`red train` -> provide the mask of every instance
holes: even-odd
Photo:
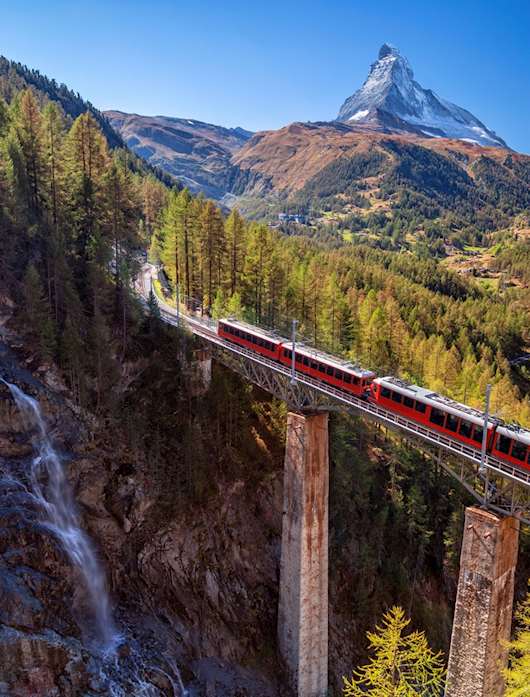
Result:
[[[371,371],[361,369],[348,362],[304,346],[297,343],[295,354],[296,370],[358,397],[367,400],[477,449],[481,450],[484,424],[484,413],[424,388],[410,384],[391,376],[379,378]],[[218,335],[223,338],[290,367],[292,363],[292,342],[238,320],[224,319],[218,322]],[[486,444],[488,453],[502,461],[530,470],[530,431],[514,425],[509,425],[494,417],[489,417]]]
[[[356,367],[351,363],[302,345],[297,345],[295,353],[296,371],[306,374],[359,397],[363,396],[375,377],[375,373]],[[226,319],[218,321],[218,335],[225,339],[241,345],[262,355],[291,367],[292,363],[292,343],[274,334],[237,320]]]

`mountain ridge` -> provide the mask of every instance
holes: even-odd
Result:
[[[215,199],[221,199],[229,189],[232,169],[231,158],[252,136],[251,132],[240,127],[228,128],[192,119],[164,116],[149,116],[137,114],[131,114],[117,110],[108,110],[103,113],[111,124],[120,134],[127,146],[154,166],[162,168],[170,174],[178,179],[194,193],[202,192]]]

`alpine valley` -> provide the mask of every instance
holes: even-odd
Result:
[[[225,129],[189,120],[134,116],[107,111],[107,117],[133,150],[188,185],[212,195],[228,207],[236,206],[247,216],[266,219],[271,223],[294,218],[311,234],[332,234],[348,239],[358,237],[375,240],[378,245],[400,247],[426,242],[435,253],[442,253],[444,241],[458,245],[481,242],[484,235],[513,226],[526,227],[518,218],[530,205],[530,157],[511,151],[505,141],[468,111],[421,87],[414,79],[412,67],[396,48],[384,43],[364,83],[340,108],[337,119],[329,122],[296,122],[278,130],[252,134],[239,128]]]
[[[412,425],[411,406],[424,415],[417,392],[407,405],[406,379],[448,405],[445,443],[456,445],[456,420],[482,489],[480,504],[510,496],[512,508],[518,504],[515,488],[484,476],[477,462],[480,410],[489,384],[491,415],[530,429],[530,157],[516,152],[476,117],[417,84],[407,60],[385,43],[365,82],[329,122],[292,124],[261,134],[182,118],[103,112],[70,88],[26,66],[0,57],[0,697],[293,697],[292,672],[281,651],[278,630],[283,589],[313,588],[310,604],[322,630],[306,640],[296,600],[290,626],[298,644],[320,649],[328,697],[393,694],[379,689],[350,691],[343,679],[367,664],[374,641],[401,643],[400,655],[413,695],[429,664],[435,680],[421,694],[439,697],[451,641],[459,574],[462,540],[468,529],[464,510],[475,502],[469,482],[455,479],[454,462],[409,431],[392,430],[391,410],[377,423],[360,414],[361,405],[377,409],[359,376],[394,376],[394,396]],[[298,368],[311,362],[299,343],[316,348],[310,367],[320,371],[319,389],[349,374],[350,395],[334,387],[334,400],[355,399],[347,413],[304,397]],[[520,600],[530,577],[529,534],[521,534],[517,573],[505,572],[492,582],[479,572],[474,578],[507,602],[509,582]],[[287,425],[329,408],[329,470],[327,464],[328,427],[318,458],[288,455],[315,445],[299,431],[292,449]],[[286,556],[307,567],[310,584],[284,581]],[[285,519],[292,515],[303,532],[284,553]],[[503,538],[486,533],[473,548],[504,550]],[[237,328],[232,344],[219,333],[223,326]],[[271,344],[291,363],[272,361]],[[309,538],[319,541],[310,554],[300,552]],[[393,659],[388,670],[393,688],[397,672]],[[306,503],[295,504],[299,484]],[[304,459],[306,474],[292,466]],[[521,457],[511,473],[525,469]],[[312,573],[328,555],[324,571]]]

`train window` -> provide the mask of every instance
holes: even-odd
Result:
[[[390,398],[391,394],[391,390],[386,387],[382,386],[381,389],[381,396],[384,398]]]
[[[433,423],[440,426],[444,426],[444,423],[446,414],[442,411],[433,407],[431,408],[430,421]]]
[[[478,443],[482,443],[483,432],[483,428],[479,426],[475,425],[473,435],[472,437],[474,441]]]
[[[424,414],[426,411],[426,405],[423,403],[419,401],[416,401],[414,407],[417,412]]]
[[[409,408],[413,408],[414,404],[414,400],[409,397],[405,396],[403,401],[404,405],[405,406]]]
[[[461,420],[460,422],[459,433],[466,438],[471,438],[472,430],[472,424],[469,422],[462,419]]]
[[[527,448],[525,444],[515,440],[514,439],[511,453],[512,457],[522,462],[526,461],[525,460]]]
[[[344,375],[344,382],[351,385],[352,377],[350,374],[346,373]]]
[[[499,435],[496,448],[499,451],[503,453],[508,454],[510,450],[511,442],[512,444],[512,439],[503,435]]]
[[[309,366],[309,364],[310,362],[308,357],[304,356],[303,358],[303,362],[304,366]]]
[[[335,370],[335,378],[340,381],[342,381],[344,377],[343,372],[339,370]]]
[[[458,428],[458,422],[459,420],[457,416],[452,414],[448,414],[447,416],[446,423],[445,427],[452,432],[456,433]]]
[[[399,393],[397,392],[392,392],[391,395],[392,402],[393,401],[400,404],[401,403],[402,403],[403,396]]]
[[[318,371],[318,364],[317,362],[312,360],[311,363],[311,368],[316,371]]]
[[[360,380],[359,377],[355,376],[353,378],[353,382],[355,385],[359,385],[360,384]]]
[[[333,376],[334,371],[333,367],[329,366],[327,366],[327,371],[326,371],[328,376]]]

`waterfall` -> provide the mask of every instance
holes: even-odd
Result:
[[[0,379],[9,389],[28,427],[34,431],[33,443],[35,451],[28,474],[28,491],[41,516],[41,522],[59,541],[64,551],[74,567],[78,572],[86,593],[89,617],[83,620],[81,629],[94,647],[103,654],[112,654],[120,639],[113,621],[109,596],[107,590],[105,576],[89,538],[80,526],[78,514],[71,490],[66,478],[61,457],[54,447],[45,422],[39,403],[16,386]]]
[[[162,691],[149,680],[149,675],[157,673],[167,680],[174,697],[192,697],[183,684],[177,664],[162,651],[155,657],[149,647],[143,647],[127,630],[123,636],[115,627],[104,574],[90,540],[81,527],[73,495],[66,476],[61,455],[55,448],[38,401],[26,394],[18,387],[0,378],[9,389],[24,420],[33,437],[34,456],[22,478],[7,473],[1,478],[13,494],[31,502],[31,509],[38,516],[40,524],[54,535],[79,575],[87,604],[85,613],[78,623],[92,655],[90,666],[99,690],[104,686],[109,697],[161,697]],[[123,640],[127,641],[128,653],[122,657],[116,649]]]

